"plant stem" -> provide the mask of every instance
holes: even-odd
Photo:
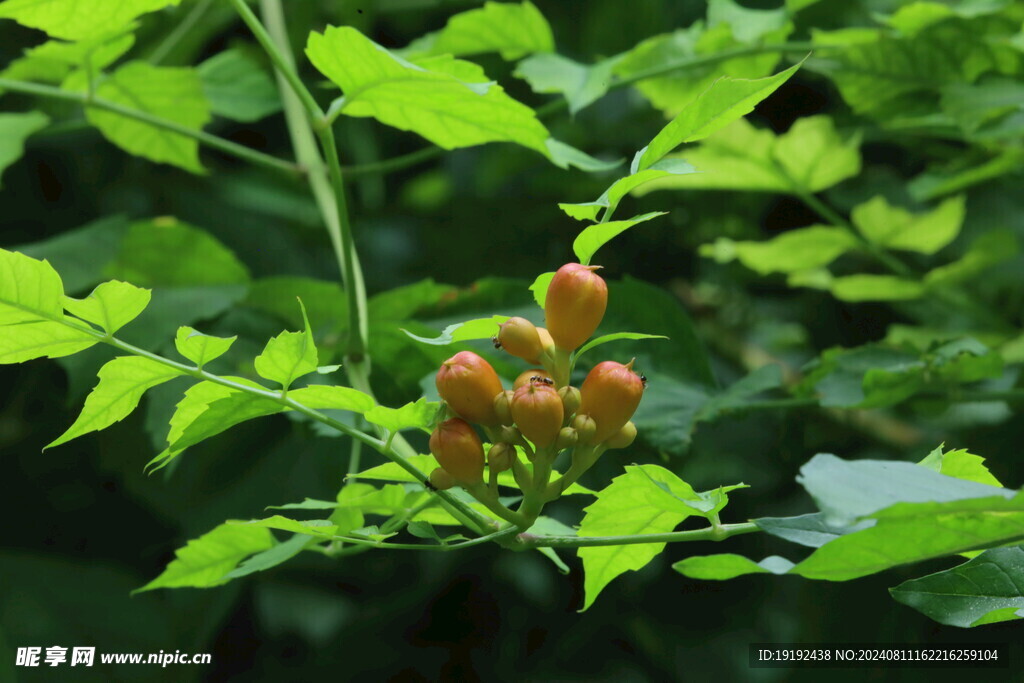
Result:
[[[760,531],[755,523],[726,524],[699,530],[671,532],[656,534],[644,534],[602,537],[560,536],[535,536],[528,534],[520,534],[519,539],[529,548],[549,547],[554,548],[574,548],[674,542],[709,541],[718,541],[733,536]]]
[[[190,128],[169,120],[98,97],[46,85],[0,78],[0,90],[8,90],[58,100],[74,102],[86,107],[90,107],[110,112],[165,130],[193,139],[205,146],[263,167],[292,174],[301,174],[306,171],[299,165],[252,149],[200,130]]]
[[[447,545],[409,544],[389,543],[345,536],[333,536],[334,540],[358,546],[367,546],[373,548],[400,550],[435,551],[439,552],[452,551],[499,540],[512,535],[517,531],[517,526],[510,526],[502,529],[468,541]]]

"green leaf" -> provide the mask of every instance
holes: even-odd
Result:
[[[1024,495],[1009,499],[999,496],[938,502],[899,503],[871,514],[878,522],[872,527],[840,537],[818,549],[791,570],[807,578],[842,581],[872,574],[903,564],[1024,540]],[[990,491],[1000,491],[992,487],[985,487]]]
[[[285,407],[275,400],[238,391],[234,391],[225,397],[214,400],[205,405],[205,409],[184,427],[180,437],[170,443],[169,450],[175,454],[206,439],[221,433],[234,426],[251,419],[270,415],[283,411]]]
[[[897,276],[883,275],[860,274],[835,278],[831,280],[830,289],[834,296],[841,300],[854,302],[867,301],[888,301],[909,300],[921,298],[925,293],[925,286],[920,282],[905,279]]]
[[[760,518],[752,520],[758,527],[767,533],[804,546],[815,548],[820,547],[842,535],[866,528],[875,522],[867,520],[851,525],[835,525],[828,522],[825,514],[819,512],[784,518]]]
[[[1006,77],[993,77],[974,84],[955,83],[945,86],[941,92],[941,109],[955,119],[966,135],[970,136],[976,133],[984,125],[1013,112],[1020,112],[1024,107],[1024,84]]]
[[[261,377],[279,383],[286,391],[296,379],[316,371],[318,367],[318,355],[312,332],[300,299],[299,304],[302,309],[305,326],[303,332],[284,332],[268,341],[262,353],[256,357],[254,363],[256,371]]]
[[[244,521],[238,520],[226,522],[230,525],[241,525],[249,527],[259,527],[279,530],[320,537],[333,537],[338,529],[337,525],[332,524],[326,520],[313,520],[303,521],[293,520],[280,515],[275,515],[265,519]]]
[[[281,564],[295,556],[309,544],[311,537],[304,534],[296,534],[287,541],[275,545],[268,549],[258,553],[245,560],[236,568],[223,576],[227,580],[231,580],[269,569]]]
[[[615,478],[610,485],[598,493],[597,500],[585,509],[585,514],[578,531],[579,537],[667,533],[672,530],[687,517],[698,513],[676,496],[693,499],[696,495],[691,487],[666,469],[655,465],[626,466],[626,473]],[[583,562],[585,575],[585,601],[582,609],[587,610],[605,586],[625,571],[641,569],[664,549],[665,543],[660,543],[586,547],[579,548],[578,553]],[[664,490],[655,484],[664,484],[668,490]]]
[[[762,573],[784,574],[795,565],[790,561],[778,556],[771,556],[757,563],[745,557],[734,554],[719,554],[708,556],[694,556],[687,558],[672,565],[673,569],[690,578],[705,580],[726,580],[749,574]]]
[[[819,192],[860,173],[860,135],[845,136],[838,134],[831,117],[820,115],[798,119],[785,134],[777,136],[769,130],[755,128],[745,119],[739,119],[701,144],[686,150],[686,159],[702,172],[684,177],[657,179],[634,192],[637,196],[664,189],[700,189],[741,190],[784,193]]]
[[[188,326],[183,326],[178,329],[175,339],[175,347],[181,355],[194,363],[200,368],[227,352],[237,339],[237,335],[227,338],[206,335]]]
[[[96,95],[116,104],[176,123],[182,126],[198,131],[210,120],[209,106],[198,74],[192,68],[159,67],[135,60],[120,67],[97,85]],[[198,159],[198,142],[192,138],[105,110],[91,107],[86,109],[86,117],[111,142],[129,153],[155,162],[171,164],[195,173],[205,172]],[[87,85],[82,74],[78,71],[65,84],[66,88],[84,91]]]
[[[451,17],[443,30],[425,35],[412,43],[402,52],[408,57],[448,54],[455,56],[472,55],[499,51],[502,58],[510,61],[518,59],[528,54],[552,52],[554,48],[554,39],[548,22],[531,2],[509,3],[486,2],[483,7],[462,12]]]
[[[25,26],[42,30],[54,37],[70,40],[89,39],[108,32],[114,28],[126,25],[140,15],[166,7],[179,4],[182,0],[120,0],[113,2],[106,0],[8,0],[0,5],[0,18],[10,18]]]
[[[0,327],[0,364],[18,363],[38,358],[57,358],[77,353],[96,344],[98,340],[92,335],[60,322],[43,321],[13,324]]]
[[[0,325],[44,319],[59,319],[63,317],[63,286],[60,276],[46,260],[38,260],[17,252],[0,249]]]
[[[625,220],[613,221],[592,225],[582,231],[573,242],[573,250],[582,265],[589,265],[591,259],[598,249],[615,237],[636,225],[666,214],[666,212],[651,212]]]
[[[808,491],[830,522],[846,523],[899,503],[944,503],[972,499],[983,499],[997,495],[1012,496],[1011,491],[943,475],[921,466],[905,462],[866,460],[846,461],[829,454],[818,454],[802,467],[797,480]]]
[[[171,217],[160,217],[151,220],[132,223],[122,238],[115,259],[104,267],[104,271],[108,276],[146,287],[193,287],[201,285],[231,285],[249,283],[248,269],[229,248],[207,232]],[[178,254],[179,258],[167,258],[167,254]]]
[[[24,151],[25,140],[34,133],[46,127],[50,121],[49,117],[40,112],[33,111],[24,113],[0,113],[0,175],[7,168],[21,157]]]
[[[447,326],[438,337],[434,338],[421,337],[403,330],[409,337],[419,342],[432,345],[448,345],[456,342],[490,338],[497,335],[500,324],[508,320],[510,316],[495,315],[490,317],[471,320]]]
[[[180,371],[144,357],[132,356],[122,356],[107,362],[98,372],[99,382],[86,399],[85,404],[80,415],[64,434],[45,447],[51,448],[93,431],[99,431],[125,418],[136,408],[144,393],[149,389],[181,375]]]
[[[529,288],[533,294],[535,302],[543,309],[545,305],[546,296],[548,288],[555,274],[554,272],[546,272],[538,276]]]
[[[424,398],[420,398],[416,402],[410,403],[396,409],[380,406],[375,406],[364,414],[365,420],[383,427],[390,433],[395,433],[407,429],[415,429],[428,430],[435,419],[440,406],[438,402],[429,402]]]
[[[994,230],[980,235],[971,245],[961,258],[949,264],[933,269],[925,275],[924,282],[927,287],[952,285],[977,277],[996,265],[1012,258],[1018,254],[1019,248],[1017,237],[1010,230]]]
[[[594,173],[612,170],[620,166],[623,162],[622,158],[611,161],[603,161],[587,154],[569,145],[554,138],[548,138],[545,143],[552,163],[561,168],[565,169],[572,166],[584,171]]]
[[[245,50],[234,48],[219,53],[200,64],[196,70],[201,81],[204,95],[209,102],[211,113],[237,121],[248,122],[256,121],[281,110],[282,106],[277,88],[271,77],[257,60]]]
[[[642,171],[660,160],[680,145],[704,138],[753,110],[754,106],[772,93],[802,65],[803,61],[771,77],[753,80],[721,78],[680,112],[651,142],[640,155],[635,170]]]
[[[1001,483],[993,476],[984,464],[984,458],[969,453],[964,449],[958,449],[943,452],[943,448],[941,445],[935,449],[918,464],[945,475],[992,486],[1002,487]]]
[[[510,98],[501,87],[489,81],[480,66],[447,56],[427,57],[414,64],[395,55],[350,27],[328,27],[323,34],[311,32],[305,53],[317,69],[342,89],[344,97],[339,111],[350,116],[373,117],[384,124],[417,133],[445,150],[497,141],[514,142],[548,155],[546,141],[550,135],[530,108]]]
[[[98,325],[106,332],[111,335],[140,315],[149,303],[151,296],[150,290],[137,287],[129,283],[115,280],[99,284],[86,299],[79,300],[68,297],[64,299],[64,308],[78,318]]]
[[[592,202],[574,204],[560,203],[559,207],[569,216],[578,220],[596,220],[598,212],[602,209],[612,212],[624,196],[636,188],[655,179],[671,175],[683,175],[695,173],[696,169],[688,163],[680,159],[663,159],[649,168],[622,178],[613,183],[598,199]]]
[[[614,67],[619,62],[617,58],[607,59],[593,65],[585,65],[557,54],[549,53],[538,53],[520,61],[515,70],[515,75],[527,81],[533,91],[537,93],[560,93],[567,99],[570,112],[573,115],[606,94]]]
[[[959,566],[920,578],[906,581],[888,591],[895,600],[913,608],[942,624],[966,628],[989,623],[1024,618],[1024,548],[1016,546],[1008,548],[993,548]]]
[[[735,38],[744,43],[749,43],[757,41],[763,37],[785,27],[789,22],[789,14],[785,8],[767,10],[746,8],[733,0],[709,0],[708,7],[708,27],[714,27],[720,24],[728,24]]]
[[[752,397],[770,390],[780,388],[783,384],[783,375],[781,366],[777,364],[772,364],[763,366],[752,371],[746,376],[731,385],[724,391],[712,397],[702,405],[696,416],[696,420],[714,420],[722,413],[731,409],[740,408]]]
[[[944,21],[928,27],[912,37],[891,37],[883,30],[867,31],[856,41],[846,42],[840,31],[835,34],[812,30],[815,43],[844,45],[842,50],[830,50],[822,57],[816,57],[809,67],[824,73],[834,81],[844,99],[856,113],[886,117],[899,105],[900,98],[935,90],[951,83],[971,83],[985,71],[997,69],[999,65],[998,53],[987,42],[983,33],[968,21]]]
[[[780,60],[780,53],[770,52],[747,54],[724,60],[707,58],[742,48],[752,34],[761,33],[757,41],[769,44],[784,42],[793,27],[788,21],[781,24],[773,20],[747,22],[735,29],[727,24],[729,19],[713,16],[717,9],[709,8],[709,26],[696,22],[688,28],[648,38],[620,57],[613,74],[621,78],[642,78],[634,85],[637,90],[668,117],[674,116],[722,77],[755,79],[770,75]],[[672,64],[689,64],[686,68],[667,71],[665,67]],[[769,17],[768,13],[758,12],[758,18]],[[652,73],[658,75],[651,77],[642,77]],[[750,12],[734,5],[735,9]]]
[[[374,408],[375,403],[372,397],[365,393],[353,388],[340,386],[322,385],[312,385],[299,389],[293,390],[288,393],[289,398],[305,406],[316,409],[326,409],[343,410],[358,413],[365,413]]]
[[[159,576],[133,593],[148,591],[158,588],[207,587],[222,585],[228,581],[226,576],[245,558],[268,549],[274,545],[274,540],[269,530],[264,528],[225,523],[196,539],[190,540],[186,545],[175,552],[176,557]]]
[[[959,233],[965,216],[965,197],[961,195],[946,200],[930,212],[915,215],[899,207],[892,207],[883,196],[878,196],[853,208],[851,215],[853,223],[868,241],[887,248],[913,251],[926,254],[934,254],[954,240]]]
[[[24,51],[24,55],[10,63],[0,74],[4,78],[23,81],[33,81],[59,84],[75,69],[84,68],[88,62],[89,67],[97,71],[104,69],[121,57],[133,46],[135,39],[128,26],[118,30],[119,34],[107,34],[87,40],[70,43],[58,40],[52,40]]]
[[[700,246],[700,254],[723,264],[737,259],[745,266],[762,275],[773,273],[793,273],[825,266],[843,254],[858,247],[858,240],[844,228],[817,225],[788,231],[772,239],[764,241],[735,241],[720,236],[713,244]]]
[[[668,337],[663,335],[652,335],[648,334],[623,332],[604,335],[589,341],[576,352],[575,357],[577,359],[584,353],[592,349],[597,346],[613,341],[620,340],[663,339],[668,339]]]

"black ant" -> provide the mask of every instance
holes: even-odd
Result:
[[[554,386],[554,380],[550,378],[537,375],[530,377],[530,383],[538,382],[550,386]]]
[[[501,349],[502,345],[500,341],[498,336],[495,336],[491,338],[492,343],[495,349]]]
[[[648,381],[647,377],[643,374],[640,374],[640,379],[643,387],[645,390],[648,386]]]

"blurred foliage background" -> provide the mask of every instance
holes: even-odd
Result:
[[[641,571],[622,576],[583,614],[580,564],[566,577],[539,554],[511,554],[489,546],[453,553],[366,553],[338,560],[302,555],[285,566],[213,589],[128,594],[162,571],[176,549],[226,519],[261,517],[265,505],[334,497],[347,465],[347,443],[283,415],[256,421],[195,447],[173,467],[147,477],[142,468],[158,451],[180,386],[159,387],[125,422],[44,453],[40,450],[73,421],[107,351],[95,350],[65,360],[0,367],[0,452],[4,460],[0,565],[0,678],[61,681],[66,674],[13,668],[15,647],[95,644],[102,652],[212,651],[210,667],[112,667],[77,673],[77,680],[310,680],[324,676],[386,680],[820,680],[820,673],[747,669],[748,642],[1020,642],[1020,622],[967,631],[940,626],[890,599],[886,589],[923,572],[918,566],[844,584],[755,576],[722,583],[691,581],[671,571],[669,564],[692,553],[733,552],[759,557],[777,552],[777,539],[755,535],[730,539],[725,548],[676,544]],[[208,282],[171,258],[132,280],[161,292],[146,320],[126,330],[128,339],[159,350],[181,323],[241,338],[221,369],[238,373],[267,337],[295,322],[293,277],[337,281],[336,263],[305,184],[205,151],[203,177],[128,156],[85,125],[76,106],[49,102],[46,111],[65,122],[31,138],[24,158],[3,176],[0,243],[6,248],[67,237],[63,262],[48,251],[71,289],[76,270],[80,290],[117,267],[116,236],[179,223],[200,227],[219,244],[183,237],[206,257],[231,264],[235,277]],[[535,153],[509,145],[495,144],[452,152],[391,173],[355,175],[349,183],[356,239],[371,295],[428,279],[455,287],[440,300],[386,317],[371,333],[375,385],[383,404],[413,401],[448,348],[416,346],[394,331],[399,325],[426,331],[478,314],[536,312],[526,287],[536,275],[572,259],[570,246],[581,225],[559,212],[557,202],[585,202],[600,194],[614,176],[556,169]],[[708,191],[658,192],[623,200],[634,213],[666,209],[672,214],[624,235],[597,256],[610,280],[634,278],[614,291],[607,329],[658,332],[665,324],[696,331],[700,346],[654,341],[635,348],[656,387],[658,372],[682,376],[707,361],[722,387],[769,361],[795,370],[832,346],[852,347],[883,339],[891,324],[921,324],[926,304],[851,303],[700,256],[697,248],[721,236],[757,240],[822,220],[805,202],[782,194]],[[600,488],[628,462],[658,462],[701,489],[742,480],[752,488],[733,494],[727,521],[810,511],[810,501],[793,477],[813,453],[918,461],[940,442],[978,452],[1006,485],[1019,485],[1022,424],[1002,402],[939,406],[922,402],[879,411],[797,408],[731,416],[681,432],[675,449],[643,444],[603,460],[583,482]],[[823,195],[841,213],[874,194],[913,204],[908,182],[924,173],[965,167],[1022,147],[1020,133],[984,143],[915,126],[888,127],[852,108],[825,74],[805,67],[748,117],[756,126],[782,133],[798,118],[827,112],[842,131],[863,134],[861,173]],[[708,8],[701,1],[538,2],[553,29],[559,53],[585,63],[629,49],[644,39],[703,21]],[[400,47],[477,3],[435,0],[288,1],[287,16],[294,46],[327,24],[354,25],[386,47]],[[563,112],[545,120],[555,136],[601,158],[631,157],[664,123],[666,117],[634,89],[619,89],[572,117]],[[972,236],[997,227],[1024,237],[1020,165],[1009,164],[1004,172],[967,186],[968,220],[950,255],[963,254]],[[227,48],[252,42],[227,3],[215,2],[163,58],[164,65],[194,65]],[[907,2],[865,1],[803,3],[788,40],[809,40],[813,32],[873,26]],[[369,164],[421,149],[424,141],[364,119],[344,119],[337,127],[344,165]],[[278,113],[248,124],[218,119],[211,131],[286,159],[292,155],[282,115]],[[971,285],[1020,329],[1020,259],[1010,260]],[[345,325],[340,295],[328,289],[308,294],[319,346],[330,350]],[[143,18],[135,50],[144,57],[194,8],[188,3]],[[477,60],[512,96],[536,107],[551,98],[534,94],[496,54]],[[0,65],[41,41],[39,33],[5,21],[0,26]],[[924,680],[922,670],[828,672],[833,678]],[[971,317],[940,313],[946,329],[973,330]],[[995,4],[1019,27],[1024,19],[1018,3]],[[301,59],[303,76],[330,97],[320,77]],[[578,511],[560,502],[553,514],[572,524]],[[8,92],[0,104],[17,110],[29,98]],[[776,9],[778,2],[742,2],[750,8]]]

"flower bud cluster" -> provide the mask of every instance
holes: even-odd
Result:
[[[439,424],[431,436],[430,446],[441,467],[430,475],[431,484],[439,489],[457,485],[471,487],[482,482],[485,461],[484,446],[471,423],[484,427],[494,444],[485,456],[493,473],[510,469],[518,458],[515,445],[533,444],[527,452],[538,458],[542,454],[552,459],[560,450],[585,448],[594,454],[608,448],[625,448],[635,440],[636,428],[630,420],[638,406],[644,390],[644,379],[633,371],[632,365],[607,360],[595,366],[578,389],[568,383],[571,355],[593,335],[605,314],[608,292],[606,282],[595,272],[600,267],[569,263],[558,270],[548,288],[545,303],[545,329],[521,317],[512,317],[502,324],[493,340],[496,346],[536,367],[523,371],[507,391],[491,364],[473,352],[463,350],[444,362],[436,376],[437,390],[455,417]]]

